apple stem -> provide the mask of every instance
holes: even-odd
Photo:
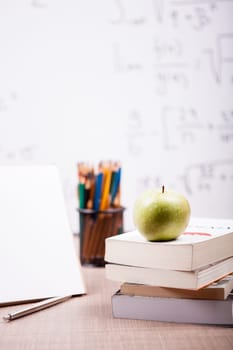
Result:
[[[162,189],[162,193],[164,193],[165,186],[163,184]]]

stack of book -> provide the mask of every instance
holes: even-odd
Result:
[[[175,240],[163,242],[149,242],[136,230],[106,239],[105,246],[106,278],[120,282],[120,288],[112,297],[112,308],[113,316],[119,318],[152,320],[172,322],[181,322],[207,324],[233,325],[233,296],[231,292],[233,288],[233,220],[221,219],[192,218],[186,231]]]

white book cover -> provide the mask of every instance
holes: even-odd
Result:
[[[148,241],[136,230],[111,237],[106,239],[105,260],[107,262],[119,264],[155,268],[182,270],[193,270],[221,260],[233,256],[233,219],[191,218],[190,222],[185,232],[175,240],[163,242],[152,242]]]
[[[0,304],[16,302],[68,295],[76,295],[86,293],[81,271],[80,263],[76,255],[71,229],[68,221],[61,183],[57,168],[53,165],[37,166],[28,166],[4,166],[0,167],[0,268],[1,287],[0,292]]]
[[[195,290],[202,288],[227,275],[233,272],[233,257],[232,257],[219,262],[194,271],[189,271],[158,269],[139,267],[108,263],[105,267],[106,278],[123,283],[133,283],[144,284],[154,286]]]

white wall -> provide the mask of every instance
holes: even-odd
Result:
[[[205,216],[232,217],[233,205],[233,0],[203,0],[199,1],[185,0],[62,0],[1,0],[0,5],[0,164],[43,163],[57,163],[61,173],[69,217],[73,230],[77,232],[76,163],[83,160],[97,161],[110,158],[122,160],[122,204],[128,208],[125,217],[125,229],[132,229],[132,206],[137,196],[146,188],[163,185],[182,192],[190,201],[193,215]]]

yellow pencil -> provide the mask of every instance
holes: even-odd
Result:
[[[104,185],[103,189],[101,202],[100,205],[100,210],[104,210],[108,209],[109,205],[110,197],[109,199],[110,193],[109,194],[111,179],[111,171],[110,167],[105,167],[104,170]]]

